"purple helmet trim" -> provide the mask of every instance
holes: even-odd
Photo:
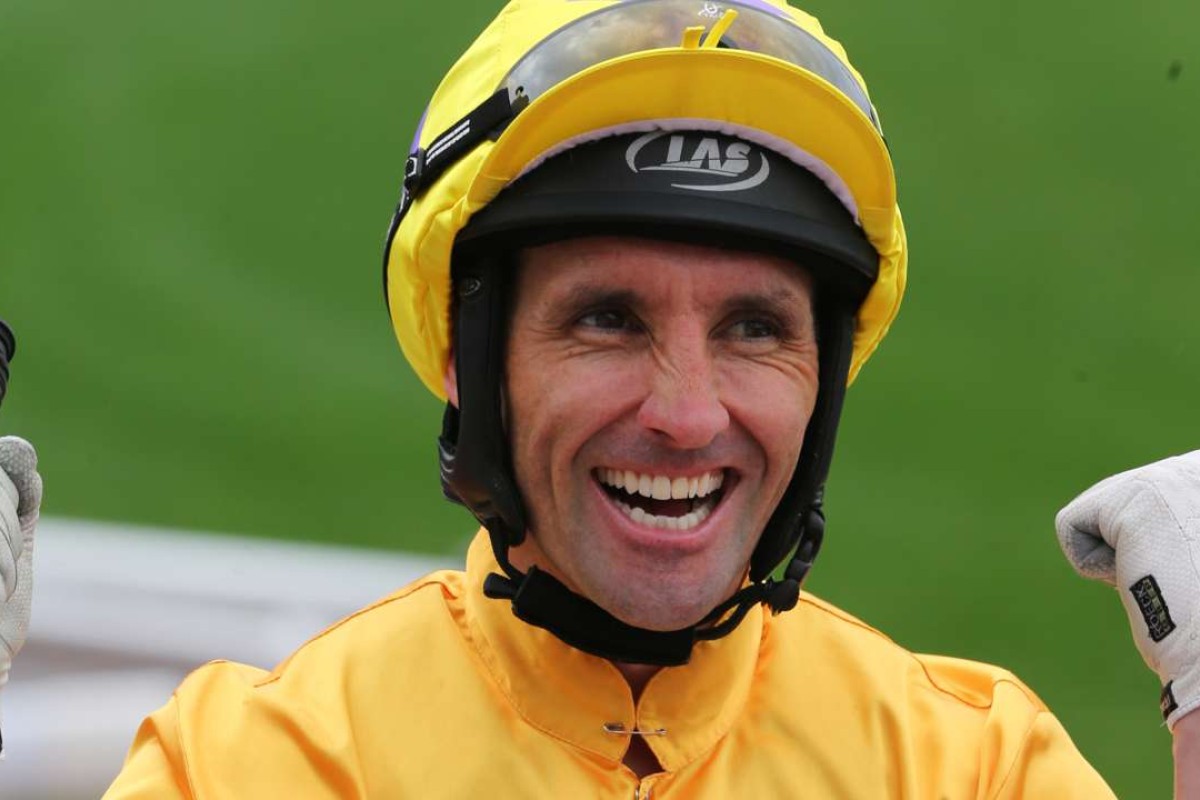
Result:
[[[786,12],[764,0],[732,0],[737,4],[754,7],[761,10],[783,18],[790,18]],[[714,0],[713,5],[721,5],[720,0]],[[628,2],[631,0],[620,0],[623,2]],[[570,2],[579,0],[567,0]]]
[[[427,105],[420,117],[411,143],[409,153],[415,153],[419,146],[419,142],[426,120],[429,109]]]
[[[789,15],[781,9],[763,0],[735,0],[736,4],[744,5],[758,9],[784,19],[791,19]],[[715,5],[721,5],[718,1]]]

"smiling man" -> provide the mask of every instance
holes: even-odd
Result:
[[[529,536],[513,560],[525,568],[540,563],[573,590],[630,624],[663,632],[688,627],[737,590],[761,531],[791,478],[818,390],[817,346],[808,273],[782,257],[669,242],[623,238],[581,238],[527,250],[518,266],[506,369],[514,464],[528,516]],[[457,386],[451,371],[449,397],[457,404]]]
[[[908,652],[859,620],[799,590],[824,537],[821,501],[845,389],[888,331],[904,289],[907,252],[891,161],[864,84],[814,19],[781,3],[678,0],[518,0],[508,5],[448,74],[421,120],[386,249],[385,289],[398,341],[424,383],[447,402],[439,456],[444,490],[483,524],[462,571],[436,572],[327,630],[270,672],[220,661],[196,671],[141,729],[111,797],[603,797],[1097,798],[1112,795],[1038,697],[1003,668]],[[1178,570],[1180,533],[1200,481],[1185,461],[1137,477],[1135,485],[1163,485],[1169,513],[1143,493],[1144,506],[1130,506],[1126,490],[1092,495],[1060,519],[1065,550],[1085,575],[1140,587],[1130,613],[1146,615],[1168,646],[1140,641],[1167,684],[1166,717],[1184,743],[1189,709],[1200,703],[1191,640],[1198,583]]]

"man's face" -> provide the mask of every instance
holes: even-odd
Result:
[[[513,553],[514,564],[536,563],[626,623],[655,630],[671,630],[693,624],[738,588],[760,534],[791,478],[818,389],[818,362],[809,275],[791,262],[773,256],[630,238],[596,237],[545,245],[525,251],[518,273],[506,363],[507,412],[516,474],[530,518],[530,539]]]

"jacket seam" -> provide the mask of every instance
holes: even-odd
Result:
[[[803,597],[802,601],[819,611],[876,636],[901,652],[919,666],[928,686],[934,690],[972,708],[983,709],[991,708],[995,701],[977,703],[943,686],[933,678],[926,663],[915,653],[900,646],[885,634],[851,615],[829,606],[819,599],[812,597]],[[994,678],[991,683],[993,690],[1001,684],[1008,684],[1016,688],[1027,701],[1040,713],[1044,710],[1040,701],[1033,697],[1028,689],[1015,678],[1006,675]]]
[[[995,791],[989,795],[992,798],[998,798],[1006,787],[1016,768],[1018,762],[1022,753],[1025,749],[1032,734],[1033,729],[1042,713],[1046,713],[1038,709],[1032,716],[1021,739],[1020,744],[1001,781],[996,787]]]
[[[447,588],[446,583],[436,577],[437,573],[433,573],[365,607],[361,608],[326,627],[308,639],[264,678],[251,684],[253,688],[260,688],[279,680],[293,659],[312,644],[327,636],[358,617],[394,602],[402,600],[430,586],[440,587],[444,595]]]
[[[184,740],[185,734],[183,719],[179,711],[180,703],[177,690],[173,692],[170,705],[171,711],[175,718],[176,728],[178,732],[177,741],[180,751],[186,786],[189,798],[199,798],[193,782],[188,753],[188,749]]]

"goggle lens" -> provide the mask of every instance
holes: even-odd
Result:
[[[716,3],[699,0],[627,0],[582,17],[550,34],[520,59],[497,88],[507,88],[513,101],[522,94],[531,101],[566,79],[594,65],[632,53],[680,46],[686,30],[703,28],[705,36],[711,34],[715,26],[728,29],[718,34],[720,41],[703,45],[747,51],[778,58],[823,78],[854,103],[878,130],[875,114],[866,93],[845,64],[822,42],[792,21],[784,12],[765,3],[748,0]],[[736,18],[718,26],[729,11],[736,12]]]

